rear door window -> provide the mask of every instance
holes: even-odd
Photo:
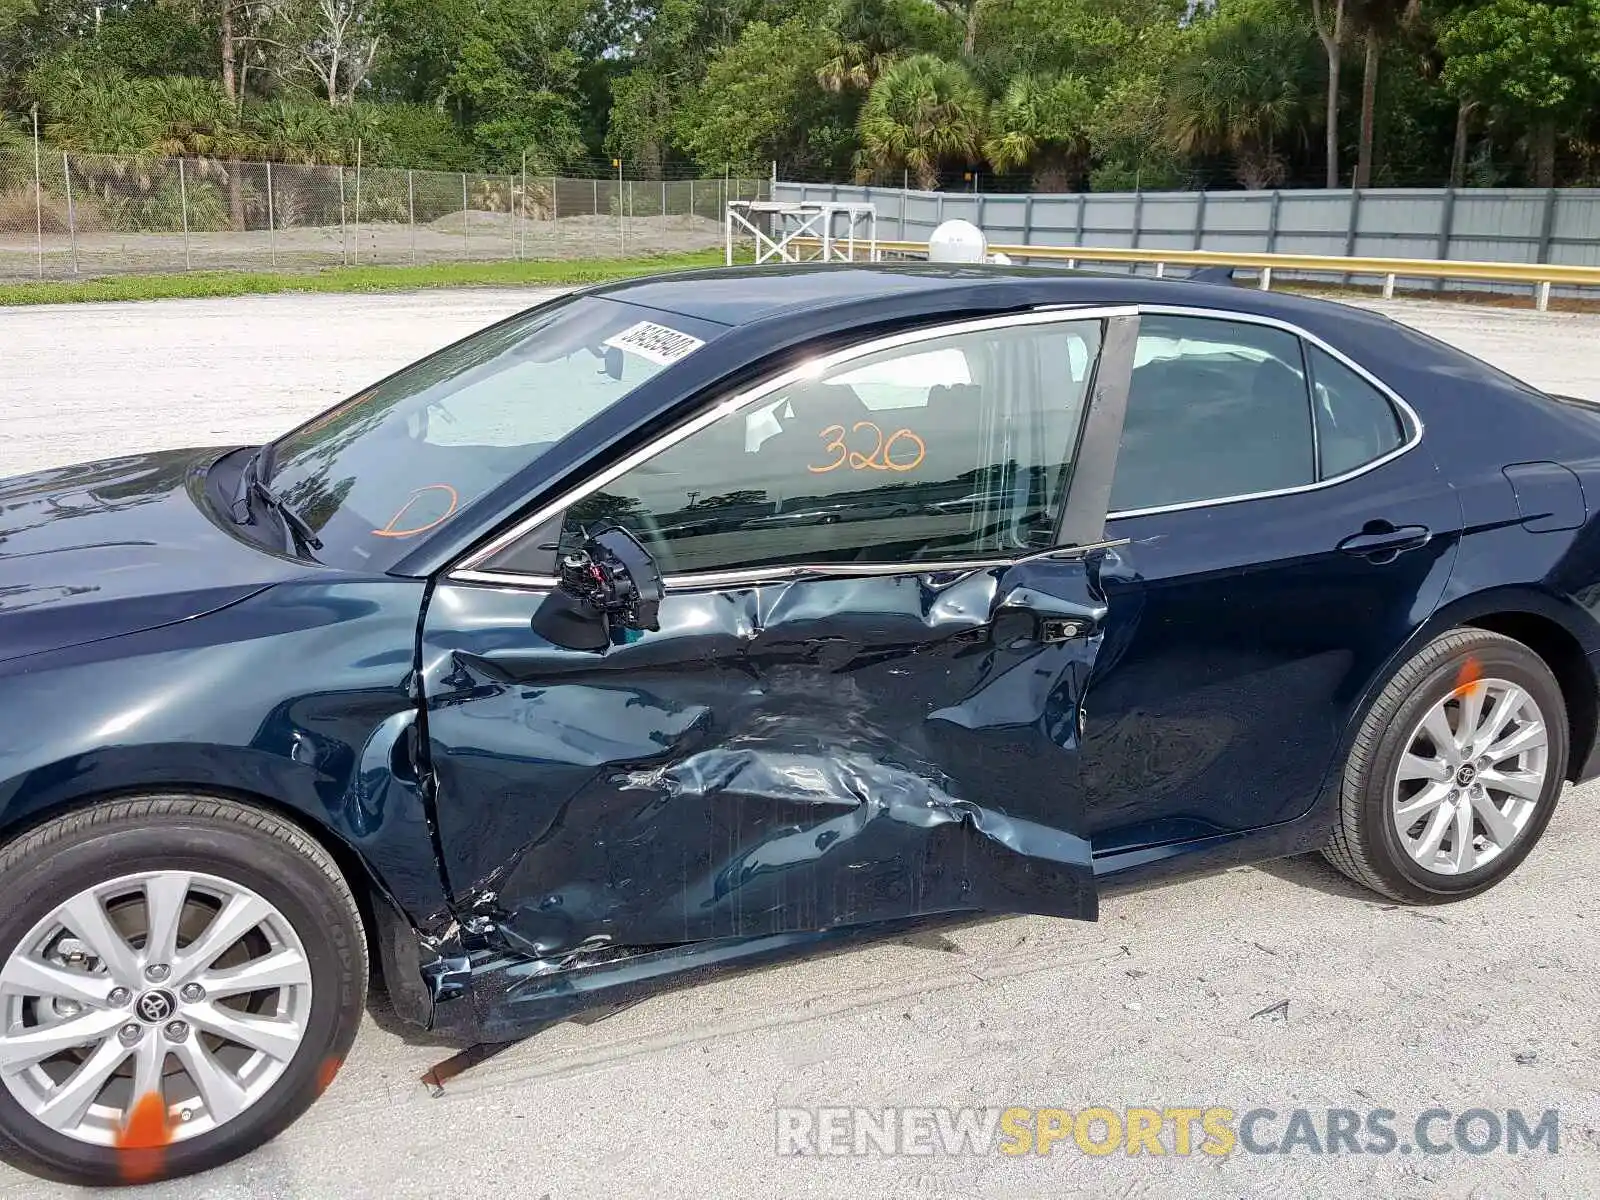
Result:
[[[1142,317],[1111,503],[1113,513],[1265,493],[1312,483],[1318,478],[1311,410],[1300,338],[1278,328],[1220,319],[1147,314]]]

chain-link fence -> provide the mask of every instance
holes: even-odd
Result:
[[[196,270],[308,270],[340,265],[407,264],[476,260],[592,259],[711,249],[723,246],[722,219],[727,200],[765,198],[769,181],[726,178],[664,181],[495,174],[65,153],[31,142],[0,145],[0,280]]]

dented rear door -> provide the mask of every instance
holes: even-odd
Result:
[[[529,624],[553,581],[513,570],[462,570],[434,587],[421,632],[426,725],[441,849],[454,898],[497,930],[507,949],[562,965],[590,952],[819,929],[970,909],[1094,918],[1098,911],[1078,760],[1082,705],[1108,611],[1095,574],[1138,317],[1108,311],[1018,315],[871,341],[721,402],[724,417],[599,474],[560,511],[530,522],[530,537],[575,536],[599,516],[626,524],[654,554],[668,577],[658,631],[617,633],[602,651],[571,651],[545,641]]]

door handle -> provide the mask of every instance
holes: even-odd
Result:
[[[1369,521],[1362,531],[1348,536],[1338,543],[1336,548],[1343,553],[1368,558],[1372,561],[1381,563],[1391,561],[1400,553],[1426,546],[1431,538],[1431,531],[1424,525],[1409,525],[1395,526],[1390,521]]]
[[[1057,643],[1070,641],[1088,635],[1093,628],[1089,620],[1070,618],[1045,618],[1040,621],[1040,631],[1039,640],[1044,643]]]

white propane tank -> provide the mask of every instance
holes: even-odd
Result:
[[[954,219],[943,222],[935,229],[928,242],[928,260],[933,262],[983,263],[987,258],[987,238],[981,230],[965,220]]]

